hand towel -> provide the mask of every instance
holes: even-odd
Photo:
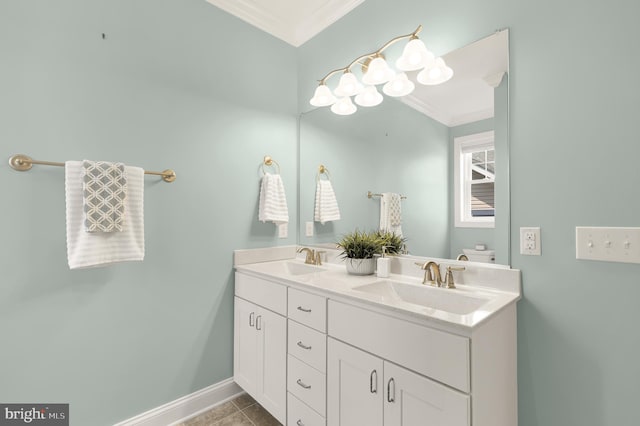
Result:
[[[140,168],[125,166],[125,170],[127,177],[127,196],[125,200],[125,218],[122,232],[108,233],[87,233],[84,228],[83,197],[83,163],[79,161],[67,161],[65,166],[66,223],[67,227],[67,248],[68,262],[70,269],[74,269],[108,265],[113,263],[127,261],[142,261],[145,253],[144,242],[143,202],[144,186],[144,170]]]
[[[401,237],[402,233],[401,225],[402,221],[401,212],[401,196],[396,193],[382,193],[382,196],[380,200],[380,230],[394,233]]]
[[[318,179],[317,184],[315,202],[315,207],[314,220],[323,224],[328,221],[336,221],[341,219],[340,213],[336,198],[330,180],[322,180]]]
[[[122,163],[83,160],[83,198],[84,224],[86,232],[122,232],[125,213],[124,204],[127,192],[127,184],[125,168]]]
[[[270,221],[278,225],[288,223],[289,219],[286,197],[282,180],[280,174],[265,173],[262,179],[259,200],[259,221],[264,222]]]

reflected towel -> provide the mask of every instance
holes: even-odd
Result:
[[[336,198],[330,180],[318,180],[317,184],[315,202],[315,207],[314,220],[323,224],[329,221],[336,221],[341,219],[340,213]]]
[[[85,268],[126,261],[143,261],[145,250],[144,241],[143,201],[144,185],[144,170],[137,167],[125,167],[128,185],[125,201],[125,218],[122,232],[108,233],[86,233],[84,227],[83,196],[83,163],[79,161],[66,161],[65,166],[66,224],[68,261],[70,269]]]
[[[264,222],[270,221],[278,225],[288,223],[289,219],[286,197],[282,180],[280,174],[265,173],[262,179],[259,200],[259,221]]]
[[[83,200],[84,224],[86,232],[122,232],[125,215],[125,209],[124,205],[127,192],[127,184],[125,166],[121,163],[83,160]]]
[[[401,195],[396,193],[382,193],[382,197],[380,199],[380,230],[394,233],[401,237],[402,233],[401,225],[402,221],[401,206]]]

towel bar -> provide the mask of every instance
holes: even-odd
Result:
[[[263,160],[263,164],[261,165],[263,176],[265,173],[264,166],[273,166],[275,162],[277,169],[277,174],[280,174],[280,167],[277,161],[273,160],[271,156],[266,155]]]
[[[383,194],[375,193],[370,192],[372,191],[368,191],[367,196],[370,199],[374,197],[382,197]],[[407,199],[407,197],[401,195],[401,199]]]
[[[28,156],[21,154],[17,154],[9,158],[9,163],[12,168],[19,171],[27,171],[31,169],[34,164],[39,165],[43,165],[64,167],[66,164],[59,162],[54,162],[34,160]],[[144,174],[161,176],[165,182],[172,182],[176,180],[176,174],[172,169],[167,169],[161,172],[149,171],[144,170]]]

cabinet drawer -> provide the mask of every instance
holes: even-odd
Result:
[[[470,392],[470,360],[469,339],[374,312],[335,301],[328,301],[329,316],[328,331],[331,336],[372,353],[390,361],[465,392]]]
[[[286,312],[287,290],[286,286],[274,283],[270,281],[237,272],[235,274],[235,295],[244,299],[250,301],[284,316],[286,316]]]
[[[317,330],[322,332],[326,332],[326,298],[301,291],[289,287],[288,292],[288,317]]]
[[[288,407],[287,424],[293,426],[326,426],[326,422],[325,418],[316,412],[290,393],[288,393]]]
[[[326,374],[326,335],[303,325],[299,324],[292,320],[288,320],[288,353],[294,356],[300,360],[320,371]]]
[[[326,408],[326,375],[318,371],[289,354],[288,359],[287,390],[318,413],[324,415]]]

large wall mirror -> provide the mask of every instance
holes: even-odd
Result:
[[[380,197],[368,197],[369,192],[376,194],[390,192],[402,194],[402,230],[410,254],[438,258],[455,258],[464,249],[483,244],[496,252],[496,263],[509,264],[509,241],[508,66],[508,30],[503,30],[442,56],[455,73],[452,79],[440,86],[423,86],[417,83],[415,92],[403,98],[386,97],[380,105],[369,108],[360,107],[355,114],[347,116],[334,115],[329,108],[318,108],[302,114],[300,118],[299,140],[300,192],[298,243],[302,245],[334,244],[344,234],[355,229],[370,230],[378,228],[380,217]],[[454,218],[454,140],[459,137],[493,131],[495,143],[495,227],[458,227]],[[331,179],[342,219],[322,224],[314,221],[314,207],[317,179]],[[313,235],[309,235],[309,222],[313,222]],[[325,166],[325,173],[320,173],[320,166]],[[415,74],[408,77],[415,82]]]

